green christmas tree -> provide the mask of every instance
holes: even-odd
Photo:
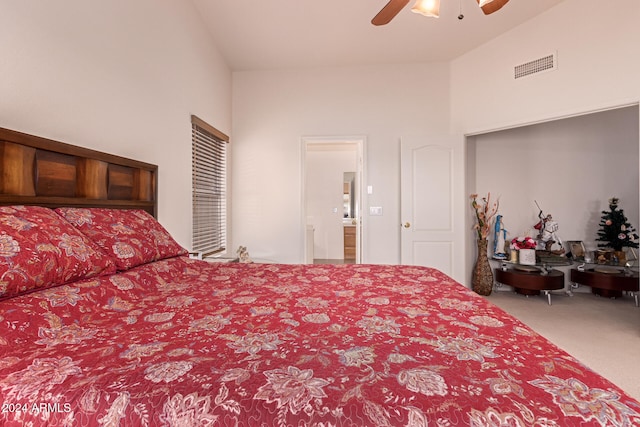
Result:
[[[608,247],[612,248],[616,251],[621,251],[623,247],[627,247],[638,248],[639,244],[635,242],[639,237],[632,225],[627,220],[622,209],[618,209],[618,198],[613,197],[609,201],[609,205],[610,211],[602,211],[602,216],[599,224],[600,228],[597,233],[596,241],[605,242],[598,244],[598,247]]]

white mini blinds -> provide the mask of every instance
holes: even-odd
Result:
[[[192,114],[192,208],[193,224],[192,235],[192,251],[207,255],[224,251],[226,247],[227,225],[227,145],[229,137]]]

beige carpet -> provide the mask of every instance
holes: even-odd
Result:
[[[589,293],[575,293],[571,296],[553,294],[551,306],[547,305],[547,297],[539,296],[526,297],[512,292],[499,291],[486,298],[511,314],[594,370],[614,383],[640,402],[640,308],[636,307],[632,296],[627,295],[618,299],[602,298]]]

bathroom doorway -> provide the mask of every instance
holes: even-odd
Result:
[[[333,263],[362,263],[363,226],[361,209],[362,199],[363,155],[365,141],[363,137],[333,138],[316,137],[303,139],[303,215],[305,258],[305,262],[320,264]]]

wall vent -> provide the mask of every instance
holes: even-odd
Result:
[[[546,71],[549,71],[557,69],[557,54],[553,53],[532,61],[518,65],[514,67],[514,78],[517,79],[535,74]]]

